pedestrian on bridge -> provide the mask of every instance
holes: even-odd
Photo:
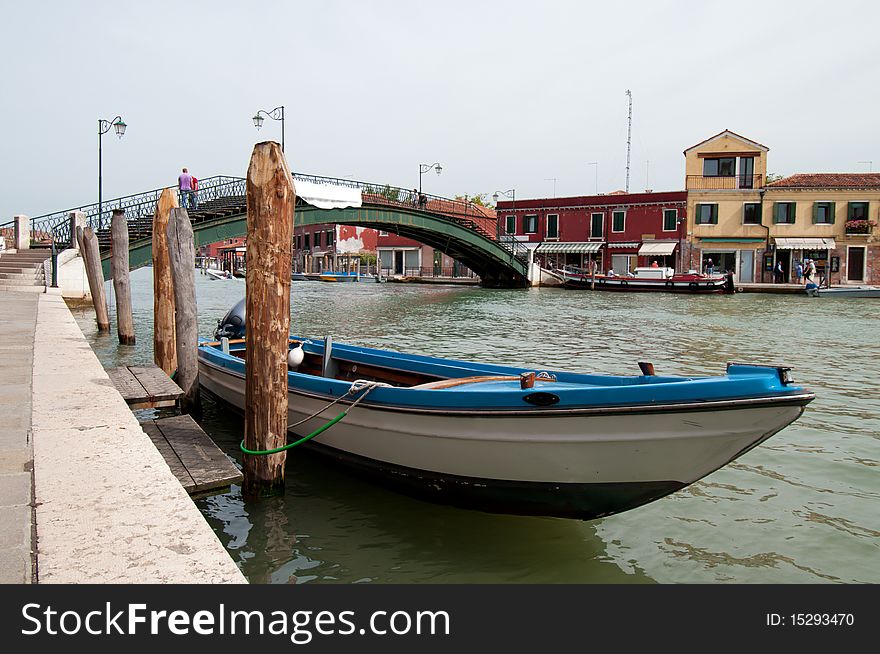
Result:
[[[178,179],[179,185],[180,203],[183,208],[190,209],[195,209],[195,194],[193,188],[193,177],[189,174],[188,169],[184,167],[181,174]]]

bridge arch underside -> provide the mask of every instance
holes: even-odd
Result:
[[[339,209],[319,209],[309,206],[296,208],[296,227],[330,223],[363,226],[390,232],[421,242],[438,250],[459,261],[480,276],[482,286],[496,288],[515,288],[528,286],[526,266],[494,241],[452,221],[423,212],[367,207]],[[194,225],[195,247],[247,235],[246,216],[242,214]],[[151,239],[143,239],[130,244],[130,266],[133,270],[151,262]],[[105,279],[110,279],[109,261],[106,257],[103,262]]]

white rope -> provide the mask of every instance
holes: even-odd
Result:
[[[393,385],[381,382],[360,379],[352,382],[350,388],[341,396],[335,399],[328,404],[309,416],[297,422],[288,425],[289,430],[304,423],[316,417],[340,401],[349,396],[364,391],[350,406],[342,412],[346,414],[365,398],[373,389],[380,387],[391,387]]]

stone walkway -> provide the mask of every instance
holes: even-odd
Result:
[[[0,348],[0,583],[247,583],[240,571],[114,387],[59,294],[0,292],[0,328],[3,338]]]
[[[33,348],[39,295],[32,292],[2,292],[0,296],[0,367],[0,583],[30,583],[35,581],[35,570],[32,552],[32,526],[33,451],[31,435]]]

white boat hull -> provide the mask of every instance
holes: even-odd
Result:
[[[429,495],[436,489],[437,500],[492,510],[511,510],[503,504],[507,497],[519,507],[511,512],[560,515],[587,519],[625,510],[664,496],[713,472],[788,425],[803,412],[803,405],[781,404],[729,407],[707,403],[705,409],[580,413],[556,415],[461,415],[359,406],[338,423],[308,444],[365,472],[380,472],[388,480]],[[200,362],[200,384],[217,396],[243,411],[245,395],[244,378],[228,370]],[[290,425],[321,409],[329,400],[289,391],[289,419]],[[332,419],[342,410],[338,404],[295,429],[298,435],[306,435]],[[564,506],[569,494],[578,505],[568,510]],[[526,496],[540,497],[532,508]]]

